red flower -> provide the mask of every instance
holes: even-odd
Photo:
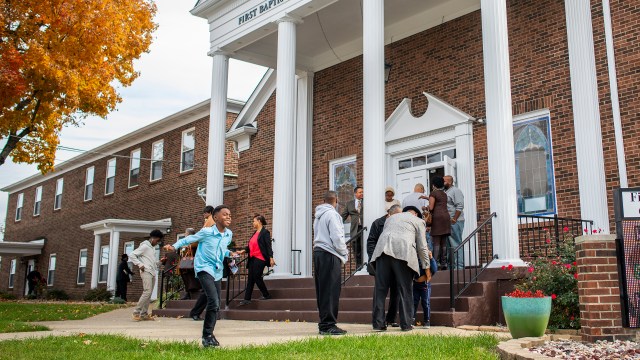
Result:
[[[548,231],[548,228],[545,227],[544,229],[543,227],[543,231]]]
[[[502,268],[500,269],[505,270],[506,268],[506,266],[504,265],[500,267]]]
[[[551,242],[551,238],[550,240],[549,238],[544,241],[548,244],[552,243]]]
[[[529,267],[528,270],[529,273],[531,273],[535,270],[534,269],[533,267]]]
[[[588,233],[588,229],[586,228],[583,229],[584,233]]]
[[[553,299],[554,301],[557,297],[556,294],[551,294],[552,301]]]
[[[571,264],[565,264],[565,266],[568,270],[569,269],[571,268]]]
[[[576,266],[577,264],[578,263],[574,261],[572,264],[572,265]]]
[[[598,232],[598,231],[594,229],[592,232],[593,234],[594,232],[594,234]]]
[[[574,275],[575,280],[576,279],[578,279],[578,275],[576,272]]]
[[[575,319],[575,318],[572,314],[570,317],[570,321],[576,320]]]
[[[511,270],[515,267],[511,264],[509,264],[507,268],[509,269],[507,270]]]
[[[543,292],[540,289],[534,292],[530,291],[532,290],[526,291],[527,292],[517,289],[509,293],[505,294],[505,296],[519,298],[540,298],[545,296]]]
[[[563,229],[564,232],[568,232],[569,230],[569,229],[566,225]]]
[[[558,263],[555,261],[556,260],[552,261],[552,265],[556,265]]]

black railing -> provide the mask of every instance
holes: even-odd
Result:
[[[365,250],[364,244],[357,245],[356,241],[361,241],[363,232],[368,228],[364,227],[359,231],[358,231],[354,237],[349,239],[346,243],[347,249],[349,249],[347,261],[343,264],[342,275],[342,285],[344,285],[354,274],[362,269],[365,265],[362,256]],[[355,249],[359,247],[361,253],[357,255]]]
[[[160,286],[159,293],[159,303],[158,308],[161,309],[165,306],[167,301],[173,299],[183,291],[185,287],[180,276],[175,275],[178,265],[176,264],[161,272]]]
[[[230,270],[227,277],[226,286],[226,296],[225,309],[228,309],[230,302],[232,301],[245,292],[246,286],[248,279],[248,270],[246,265],[248,261],[249,256],[248,254],[243,258],[235,258],[235,264],[238,269],[234,275]]]
[[[478,277],[491,263],[496,257],[492,252],[492,220],[497,214],[494,212],[461,242],[459,246],[449,248],[449,260],[448,264],[450,277],[450,307],[451,311],[455,311],[455,302],[470,285],[477,282]]]
[[[528,258],[538,256],[543,256],[547,257],[556,255],[561,245],[567,237],[574,237],[593,232],[593,221],[589,220],[563,218],[556,215],[550,216],[522,215],[518,215],[518,232],[521,257]]]

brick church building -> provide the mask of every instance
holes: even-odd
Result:
[[[174,238],[187,227],[197,227],[204,204],[228,204],[232,209],[234,238],[240,245],[249,240],[253,213],[265,214],[272,232],[276,262],[274,278],[311,277],[312,212],[327,189],[338,190],[342,202],[350,200],[356,184],[365,187],[364,226],[384,214],[384,187],[393,186],[400,201],[418,182],[428,186],[433,175],[453,175],[465,196],[465,237],[493,212],[491,253],[498,256],[492,266],[521,263],[517,215],[544,215],[589,220],[605,234],[613,230],[613,188],[640,186],[640,142],[635,121],[640,110],[638,77],[640,1],[480,0],[259,0],[200,0],[190,13],[208,20],[213,61],[212,98],[57,166],[55,173],[34,176],[2,189],[10,193],[5,243],[1,245],[0,290],[23,295],[26,271],[34,264],[57,287],[78,298],[95,286],[114,287],[117,255],[129,251],[154,227]],[[227,99],[228,62],[230,57],[271,68],[244,105]]]

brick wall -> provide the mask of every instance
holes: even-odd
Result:
[[[633,331],[622,328],[622,320],[615,240],[615,235],[594,235],[576,237],[576,256],[578,279],[578,289],[581,318],[581,334],[584,341],[627,339],[635,336]]]
[[[29,241],[42,238],[47,239],[41,256],[36,257],[38,270],[45,276],[50,254],[57,253],[56,280],[51,288],[65,289],[73,298],[80,298],[90,289],[94,236],[92,232],[79,229],[81,225],[106,219],[158,220],[171,217],[172,230],[166,239],[167,244],[175,242],[176,236],[188,227],[201,228],[203,202],[196,192],[197,187],[206,187],[207,151],[209,118],[205,117],[143,142],[135,144],[117,153],[61,174],[54,178],[9,195],[9,202],[5,237],[6,241]],[[129,156],[132,150],[141,148],[141,159],[150,159],[152,142],[164,140],[164,158],[162,179],[150,183],[150,161],[141,160],[139,186],[128,189]],[[180,173],[182,131],[195,126],[195,165],[194,170]],[[23,295],[26,266],[18,261],[14,290],[8,290],[8,276],[11,257],[3,256],[0,272],[0,291],[10,291],[19,296]],[[117,155],[116,166],[115,191],[110,195],[104,195],[107,161]],[[80,249],[88,249],[88,256],[85,285],[76,285],[76,279]],[[85,170],[95,165],[93,199],[89,201],[84,201]],[[232,151],[232,143],[227,141],[227,152],[225,162],[225,173],[238,173],[237,155]],[[53,210],[56,180],[61,177],[65,178],[61,209]],[[117,257],[124,251],[125,242],[134,241],[136,248],[146,235],[122,233]],[[33,216],[35,187],[43,185],[41,212],[40,216]],[[135,299],[141,293],[141,281],[136,276],[128,291],[130,299]],[[23,213],[21,221],[15,221],[16,199],[19,193],[24,193]],[[225,186],[236,186],[236,179],[228,176],[225,180]],[[229,112],[227,120],[227,128],[231,125],[237,115]],[[109,235],[104,235],[101,240],[103,245],[109,245]],[[230,201],[235,201],[233,191],[224,196]]]

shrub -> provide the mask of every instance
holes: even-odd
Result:
[[[0,300],[15,300],[17,299],[15,295],[13,294],[2,292],[0,292]]]
[[[84,297],[84,301],[95,302],[106,302],[110,301],[112,297],[112,293],[104,288],[95,288],[97,289],[92,289],[88,291]]]
[[[37,298],[38,297],[34,294],[29,294],[25,296],[25,299],[28,300],[36,300]]]
[[[69,296],[64,290],[58,289],[51,289],[46,292],[46,299],[49,300],[69,300]]]
[[[109,303],[114,304],[126,304],[126,303],[122,298],[118,297],[114,297]]]
[[[520,278],[520,282],[516,285],[516,289],[524,292],[541,290],[547,296],[552,296],[552,308],[548,328],[553,329],[580,329],[580,316],[577,277],[576,257],[574,236],[565,227],[563,235],[556,245],[552,245],[550,241],[546,242],[545,246],[539,253],[535,254],[529,259],[523,259],[529,263],[525,273],[514,271],[514,276]],[[506,270],[513,271],[511,264]],[[539,254],[555,254],[550,256],[543,256]]]

